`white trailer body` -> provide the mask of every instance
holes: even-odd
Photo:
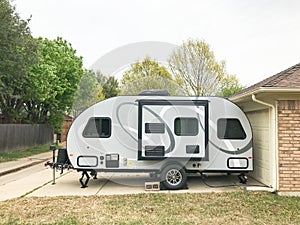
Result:
[[[69,131],[67,141],[67,150],[69,159],[73,167],[79,171],[95,171],[100,172],[111,171],[120,172],[155,171],[159,173],[167,166],[174,164],[178,165],[187,172],[212,172],[243,173],[253,170],[253,164],[252,133],[250,124],[247,118],[240,108],[228,100],[217,97],[182,97],[160,96],[119,96],[97,103],[86,110],[75,119]]]

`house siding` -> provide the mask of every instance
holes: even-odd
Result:
[[[279,191],[283,192],[288,191],[295,191],[300,192],[300,100],[278,100],[278,138],[279,174]]]

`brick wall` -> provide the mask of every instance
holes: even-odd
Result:
[[[288,100],[281,101],[281,99],[278,103],[278,135],[279,167],[279,191],[300,191],[300,101]]]
[[[61,142],[65,142],[67,139],[67,135],[70,128],[72,124],[72,121],[64,121],[62,128],[61,138]]]

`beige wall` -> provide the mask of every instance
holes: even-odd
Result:
[[[259,110],[248,112],[246,114],[251,124],[252,129],[253,133],[253,148],[254,170],[252,174],[251,174],[254,178],[263,183],[269,186],[273,185],[271,180],[272,176],[271,165],[271,152],[269,136],[270,136],[269,131],[269,109],[265,109],[263,110]]]
[[[276,110],[274,110],[276,107],[276,100],[273,99],[272,96],[257,96],[257,99],[261,100],[266,103],[275,106],[272,108],[269,106],[254,102],[251,98],[246,101],[240,102],[237,103],[245,113],[249,120],[252,127],[253,135],[253,148],[254,170],[251,174],[254,178],[266,185],[275,189],[277,189],[278,185],[277,160],[277,155],[276,135],[277,131],[276,124]]]

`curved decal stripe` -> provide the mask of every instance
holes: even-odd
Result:
[[[253,147],[252,140],[252,138],[248,143],[247,145],[242,148],[237,150],[238,151],[232,151],[221,148],[214,144],[214,143],[210,141],[208,142],[214,146],[214,147],[223,152],[229,154],[233,154],[238,155],[246,152],[252,148]]]
[[[247,145],[236,151],[232,151],[224,149],[218,146],[211,141],[209,139],[209,143],[211,144],[217,149],[227,154],[233,154],[238,155],[246,152],[252,148],[253,146],[252,138],[247,144]],[[205,131],[203,124],[201,122],[199,115],[199,113],[197,113],[198,121],[199,119],[200,126],[203,131]],[[199,108],[198,105],[197,108]]]
[[[167,124],[160,116],[150,109],[148,107],[144,106],[145,109],[156,117],[160,122],[165,124],[166,125],[166,129],[169,137],[170,139],[170,145],[165,151],[165,153],[169,153],[173,151],[175,147],[175,139],[172,132],[170,128]]]
[[[166,128],[168,135],[170,139],[170,146],[165,151],[165,153],[168,153],[174,150],[175,146],[175,139],[172,132],[170,128],[160,116],[150,109],[146,107],[144,107],[147,111],[154,115],[159,121],[165,124],[166,124]],[[236,151],[233,151],[222,148],[213,143],[214,142],[209,141],[209,143],[215,147],[217,149],[227,154],[236,154],[236,155],[245,153],[253,147],[252,138],[247,144],[247,145]],[[139,106],[135,103],[129,102],[124,102],[126,103],[121,103],[117,108],[117,119],[121,127],[131,138],[137,142],[139,141],[132,135],[132,134],[128,132],[122,124],[119,117],[119,111],[122,105],[130,105]],[[202,125],[198,112],[197,115],[199,120],[200,126],[203,131],[205,131],[203,124]]]
[[[175,139],[172,132],[170,128],[160,116],[150,109],[146,107],[144,107],[145,109],[146,110],[156,117],[160,122],[166,124],[166,128],[168,135],[170,139],[170,145],[165,151],[165,153],[169,153],[173,151],[175,147]],[[119,113],[120,108],[124,105],[130,105],[139,106],[135,103],[129,102],[123,102],[125,103],[121,103],[117,108],[117,112],[116,114],[118,122],[123,130],[134,140],[137,142],[139,141],[132,135],[132,134],[127,131],[123,125],[120,120]]]
[[[122,104],[118,105],[116,114],[118,122],[123,130],[134,140],[137,142],[139,141],[132,135],[132,134],[127,131],[121,122],[119,116],[119,111],[121,107],[121,106],[126,105],[131,105],[138,106],[137,103],[127,102],[123,102],[125,103],[120,103]]]

